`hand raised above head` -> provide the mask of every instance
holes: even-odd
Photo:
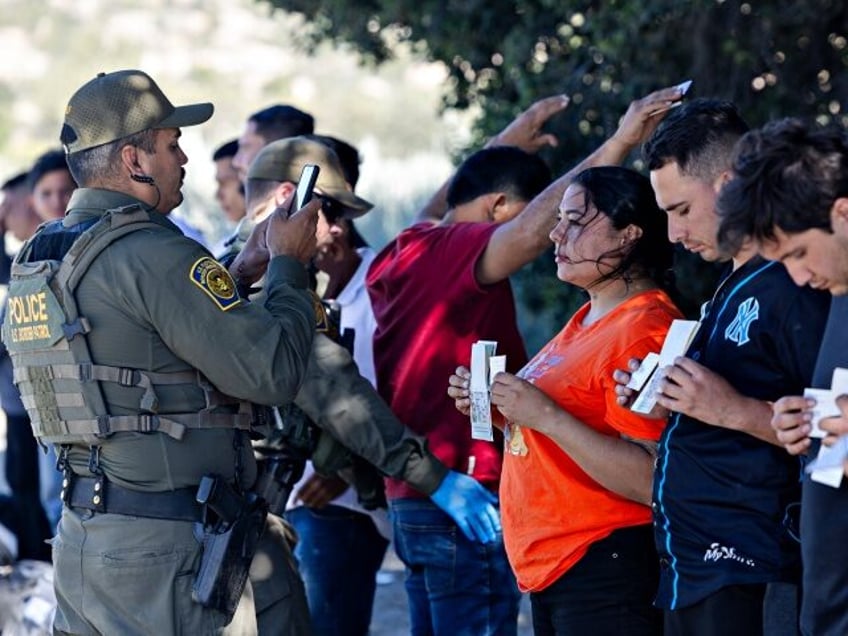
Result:
[[[678,85],[653,92],[643,98],[632,101],[621,119],[613,138],[630,147],[635,147],[645,142],[657,127],[667,112],[678,103],[684,94],[679,85]]]
[[[490,140],[487,146],[502,146],[507,145],[516,146],[527,152],[534,153],[547,146],[557,147],[558,139],[552,134],[542,133],[542,128],[547,121],[555,115],[566,108],[569,103],[569,97],[562,95],[556,95],[535,101],[531,106],[521,113],[502,131]]]

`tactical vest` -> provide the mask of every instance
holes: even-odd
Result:
[[[66,228],[59,221],[43,225],[23,247],[13,263],[5,318],[2,327],[2,337],[13,361],[14,379],[32,423],[35,436],[44,442],[66,444],[79,443],[93,445],[116,432],[161,432],[180,440],[187,428],[220,428],[250,430],[255,417],[252,405],[221,394],[197,371],[163,373],[92,363],[86,336],[91,328],[87,319],[79,314],[74,292],[91,264],[103,250],[118,239],[134,231],[161,226],[150,220],[149,213],[138,204],[106,211],[101,218],[92,223]],[[198,413],[160,413],[156,385],[194,384],[206,395],[206,407]],[[105,381],[128,390],[143,388],[138,415],[113,415],[108,412],[101,388]],[[215,412],[220,405],[237,412]]]

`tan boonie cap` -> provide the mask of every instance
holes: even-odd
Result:
[[[77,90],[70,99],[66,108],[61,140],[67,154],[73,153],[103,145],[148,129],[169,128],[179,128],[203,123],[212,116],[214,108],[210,102],[175,107],[168,99],[150,76],[140,70],[123,70],[109,73],[101,73]]]
[[[370,210],[374,205],[357,196],[349,189],[339,160],[335,152],[329,147],[317,141],[300,137],[291,137],[269,143],[259,152],[249,167],[246,179],[251,179],[298,183],[304,164],[317,164],[320,169],[315,188],[319,193],[334,199],[343,205],[345,218],[357,218]]]

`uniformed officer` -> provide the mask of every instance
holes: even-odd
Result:
[[[207,474],[225,492],[234,493],[237,511],[257,472],[248,437],[261,410],[250,404],[280,405],[292,400],[301,383],[312,341],[314,318],[303,265],[313,250],[318,203],[309,204],[289,218],[277,211],[248,240],[239,275],[248,282],[257,277],[256,267],[269,259],[262,302],[243,302],[229,273],[199,245],[183,236],[167,216],[180,202],[186,157],[179,145],[180,127],[204,123],[213,113],[212,103],[174,107],[149,76],[134,69],[99,75],[81,87],[68,102],[61,137],[72,173],[82,187],[73,194],[65,219],[46,224],[22,249],[15,266],[3,336],[14,362],[16,379],[38,437],[57,444],[65,474],[64,509],[54,546],[57,634],[256,634],[256,620],[249,583],[231,623],[229,614],[193,601],[193,586],[201,561],[201,546],[194,530],[209,512],[195,502],[199,484]],[[306,615],[299,581],[293,580],[266,609],[277,612],[281,633],[306,633],[297,622]],[[286,544],[278,543],[281,556],[288,557]]]
[[[488,493],[471,477],[451,471],[429,451],[423,438],[414,434],[400,422],[366,379],[361,376],[349,352],[319,328],[314,340],[304,382],[294,402],[317,426],[355,455],[376,467],[384,474],[403,480],[429,497],[459,524],[484,524],[477,501],[488,500]],[[334,215],[357,216],[370,207],[369,203],[355,196],[346,185],[339,161],[332,149],[314,140],[298,137],[272,142],[260,151],[248,170],[247,193],[248,220],[260,220],[294,192],[303,164],[310,163],[319,165],[320,171],[315,190],[330,211],[320,213],[313,253],[317,251],[332,230]],[[259,605],[270,585],[256,577],[255,566],[250,574]],[[230,269],[238,270],[241,254]],[[260,633],[264,630],[260,615]]]
[[[321,332],[319,325],[303,384],[294,401],[322,430],[328,431],[354,453],[363,457],[386,474],[403,479],[426,494],[435,494],[442,486],[448,471],[427,449],[423,438],[415,435],[397,420],[367,380],[359,374],[348,351]],[[333,150],[316,141],[297,137],[273,142],[261,150],[248,171],[247,191],[248,217],[260,219],[288,198],[295,188],[303,163],[315,163],[321,167],[316,187],[318,198],[341,214],[357,215],[371,205],[347,190],[341,168]],[[321,212],[312,248],[313,254],[319,249],[324,233],[331,232],[328,214]],[[459,492],[455,494],[458,507],[463,497],[473,496],[468,492],[461,496]],[[232,265],[237,270],[241,256]],[[457,509],[454,514],[468,514]]]

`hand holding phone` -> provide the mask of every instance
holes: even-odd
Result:
[[[292,212],[293,213],[300,209],[312,199],[314,186],[317,180],[320,169],[316,164],[305,164],[302,170],[297,186],[294,205]]]

